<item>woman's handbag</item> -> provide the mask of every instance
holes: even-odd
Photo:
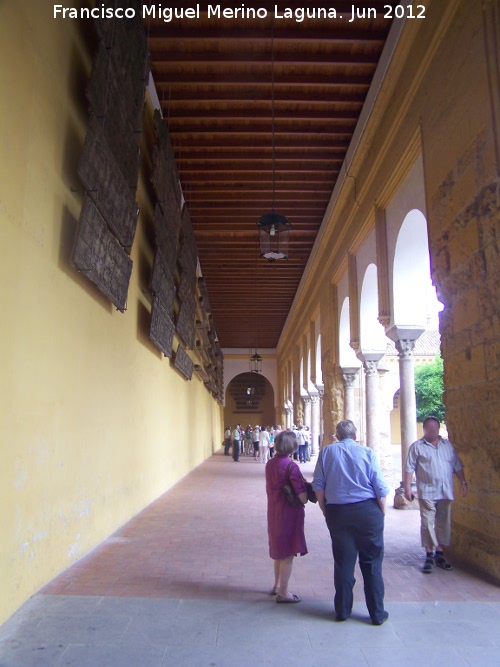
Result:
[[[282,492],[283,492],[288,502],[291,506],[295,507],[302,504],[300,500],[296,494],[291,484],[290,479],[290,468],[292,464],[291,460],[287,468],[286,477],[286,482],[282,488]],[[311,483],[304,480],[306,485],[306,489],[307,497],[309,502],[316,503],[317,499]]]
[[[285,496],[286,499],[293,508],[302,504],[300,500],[296,494],[291,484],[290,479],[290,468],[293,462],[291,460],[287,467],[286,476],[286,481],[281,490]]]
[[[307,493],[307,497],[309,502],[313,503],[317,503],[317,498],[311,482],[306,481]]]

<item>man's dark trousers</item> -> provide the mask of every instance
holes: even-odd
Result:
[[[240,449],[240,440],[235,439],[232,446],[233,458],[234,461],[239,461]]]
[[[384,552],[383,532],[384,528],[384,516],[375,498],[351,504],[326,504],[326,520],[332,540],[332,548],[334,560],[334,573],[335,595],[334,602],[337,619],[342,620],[350,616],[353,604],[354,570],[358,554],[360,567],[364,581],[364,589],[367,608],[373,622],[377,623],[383,621],[384,609],[384,584],[382,574],[382,564]]]

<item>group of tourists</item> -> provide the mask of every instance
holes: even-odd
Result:
[[[274,456],[274,439],[283,430],[281,426],[254,426],[248,425],[245,430],[238,423],[233,430],[230,425],[226,427],[224,437],[224,455],[228,456],[231,448],[233,460],[238,462],[241,454],[253,457],[255,461],[265,463]],[[312,436],[309,426],[294,424],[289,431],[293,432],[297,441],[297,449],[293,455],[294,460],[304,463],[311,460],[311,452]]]
[[[363,578],[366,604],[372,624],[380,626],[385,622],[389,615],[384,606],[384,583],[382,573],[384,550],[384,519],[388,489],[373,449],[356,443],[356,427],[351,420],[342,420],[336,427],[337,442],[322,447],[316,462],[312,487],[330,533],[334,562],[334,605],[337,622],[346,621],[352,613],[355,563],[358,559]],[[405,495],[410,502],[413,498],[411,486],[414,473],[416,477],[416,489],[421,515],[421,539],[427,555],[422,571],[428,575],[436,566],[446,571],[453,569],[444,556],[444,548],[450,544],[451,506],[453,499],[453,474],[459,478],[462,497],[467,496],[467,487],[461,462],[452,444],[439,435],[439,420],[430,416],[423,423],[423,437],[410,447],[405,470]],[[288,430],[278,434],[274,439],[275,455],[266,465],[266,489],[268,501],[268,531],[270,556],[274,562],[274,584],[270,592],[278,603],[298,603],[302,598],[288,590],[294,556],[307,554],[304,526],[305,508],[308,498],[307,484],[299,467],[291,458],[300,445],[294,431]],[[288,487],[292,488],[296,504],[292,504]]]
[[[238,423],[232,431],[230,426],[226,427],[224,439],[224,455],[228,456],[231,448],[234,461],[238,462],[241,454],[245,454],[254,458],[255,461],[259,461],[265,463],[274,456],[274,442],[275,436],[281,432],[281,427],[268,426],[264,427],[257,425],[253,427],[249,424],[245,430]]]

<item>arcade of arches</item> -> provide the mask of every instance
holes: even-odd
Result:
[[[226,406],[239,421],[250,422],[232,387],[253,387],[266,404],[259,421],[309,422],[319,442],[328,441],[339,418],[351,417],[360,425],[360,438],[384,459],[391,438],[391,402],[397,393],[402,455],[415,437],[414,350],[426,332],[439,330],[444,368],[446,427],[466,466],[470,496],[454,501],[452,557],[500,583],[500,12],[497,0],[432,1],[433,20],[406,22],[380,80],[378,89],[349,148],[318,235],[276,348],[262,350],[264,382],[248,385],[248,350],[223,348]],[[126,314],[117,313],[103,297],[70,267],[68,259],[82,197],[70,189],[87,122],[83,90],[89,67],[89,36],[74,22],[45,19],[39,3],[6,3],[0,11],[11,14],[0,26],[1,63],[19,63],[7,79],[11,95],[0,96],[0,230],[2,241],[2,436],[3,460],[0,469],[0,622],[9,616],[22,602],[164,492],[220,447],[226,413],[197,376],[187,383],[150,343],[144,322],[148,319],[147,275],[152,262],[148,167],[151,159],[152,103],[148,94],[138,194],[139,224],[131,255],[134,262]],[[17,15],[11,4],[26,9]]]

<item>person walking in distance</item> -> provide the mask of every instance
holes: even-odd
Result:
[[[240,426],[238,423],[233,431],[232,438],[233,436],[232,449],[233,459],[235,462],[239,462],[240,448],[240,438],[241,440]]]
[[[449,546],[451,535],[451,508],[454,497],[453,490],[453,474],[459,479],[461,495],[465,498],[468,492],[468,487],[464,473],[464,467],[451,442],[439,436],[440,422],[436,417],[430,416],[423,421],[423,437],[412,444],[409,450],[404,475],[404,488],[406,500],[412,501],[413,497],[411,489],[413,473],[416,477],[417,492],[421,519],[421,543],[426,552],[426,559],[422,571],[426,574],[431,574],[435,565],[444,570],[451,570],[453,566],[444,558],[444,547]]]
[[[269,432],[269,428],[265,426],[261,431],[259,435],[259,449],[260,459],[261,463],[267,463],[269,455],[270,437]]]
[[[260,429],[259,425],[256,425],[253,431],[253,452],[254,460],[257,461],[259,460],[259,453],[260,433]]]
[[[307,459],[307,446],[306,437],[303,425],[299,425],[296,434],[298,444],[298,448],[299,462],[301,463],[305,463]]]
[[[382,564],[384,552],[383,534],[384,530],[385,503],[389,490],[384,480],[374,451],[355,442],[356,428],[351,419],[338,422],[336,429],[337,442],[324,447],[320,451],[314,472],[313,487],[330,532],[334,561],[334,579],[335,591],[334,604],[337,622],[346,621],[351,614],[353,604],[354,570],[358,554],[360,568],[363,576],[366,605],[373,625],[382,625],[389,616],[384,607],[384,583],[382,575]]]

